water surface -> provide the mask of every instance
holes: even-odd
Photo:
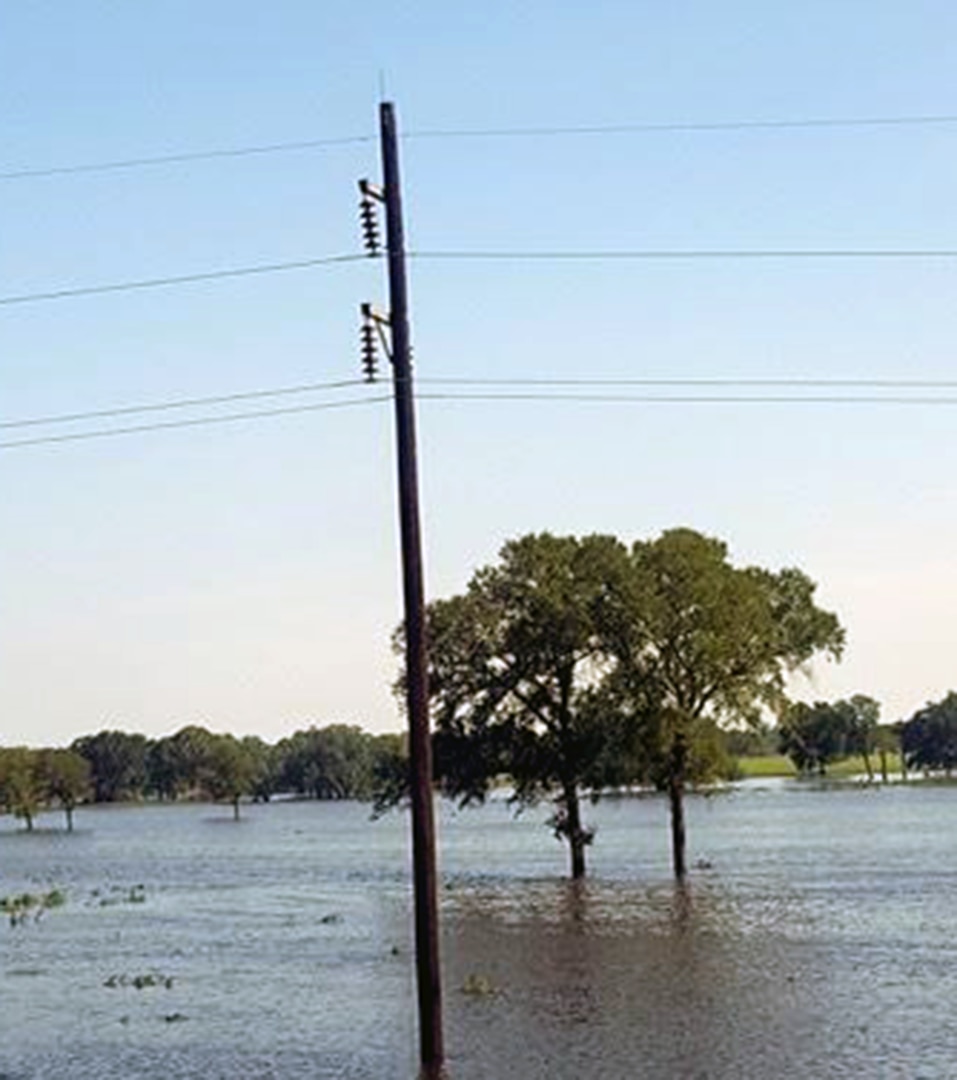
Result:
[[[467,812],[441,806],[443,950],[451,1080],[629,1078],[698,1080],[957,1077],[957,789],[929,786],[819,788],[794,782],[762,781],[689,802],[692,874],[685,890],[670,881],[666,805],[658,798],[609,799],[587,810],[598,831],[585,884],[568,883],[565,850],[546,831],[544,810],[515,817],[502,802]],[[0,817],[0,895],[60,887],[68,904],[20,927],[0,926],[0,1078],[323,1078],[405,1080],[416,1075],[406,817],[399,814],[371,823],[366,806],[329,803],[276,803],[244,808],[245,821],[232,823],[229,808],[193,805],[82,808],[71,836],[56,815],[43,816],[33,836]]]

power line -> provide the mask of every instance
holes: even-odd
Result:
[[[699,395],[684,394],[664,395],[590,394],[580,393],[552,394],[532,391],[526,392],[477,393],[435,392],[428,391],[417,395],[420,400],[444,401],[517,402],[554,402],[610,404],[745,404],[878,405],[957,405],[957,397],[928,396],[872,395]]]
[[[452,385],[556,387],[571,386],[632,386],[655,387],[682,386],[699,387],[711,386],[798,387],[854,387],[919,388],[946,388],[957,387],[957,380],[939,379],[875,378],[752,377],[720,377],[635,378],[599,377],[513,377],[509,378],[435,377],[419,377],[418,383]]]
[[[310,269],[323,266],[365,261],[374,257],[367,254],[342,254],[275,263],[259,264],[157,278],[126,280],[95,285],[69,287],[42,292],[27,293],[0,297],[0,305],[5,306],[68,299],[87,296],[186,285],[211,281]]]
[[[175,399],[54,415],[12,420],[0,420],[0,429],[10,429],[68,423],[178,409],[203,407],[234,403],[242,401],[336,390],[365,385],[365,380],[354,379],[331,382],[322,382],[236,392],[227,394]]]
[[[406,133],[405,139],[502,138],[577,136],[699,132],[747,131],[830,128],[870,128],[950,125],[957,123],[957,114],[927,114],[923,115],[858,117],[824,117],[754,120],[656,122],[595,125],[579,125],[508,127],[477,129],[449,129],[415,130]]]
[[[24,180],[90,173],[127,170],[204,161],[297,152],[368,143],[373,141],[373,136],[355,135],[337,138],[322,138],[171,153],[85,163],[78,163],[46,167],[23,167],[0,172],[0,181]]]
[[[478,392],[474,393],[425,391],[417,395],[418,400],[439,402],[607,404],[670,405],[838,405],[957,406],[957,396],[847,395],[740,395],[658,394],[651,395],[523,392]],[[44,445],[65,443],[262,419],[392,402],[392,394],[352,399],[159,422],[39,436],[0,442],[0,451]],[[25,422],[5,422],[0,427],[13,427]],[[905,381],[887,385],[911,385]],[[941,381],[940,386],[952,385]],[[80,414],[94,416],[103,414]]]
[[[825,117],[712,121],[643,122],[631,123],[482,128],[423,129],[406,132],[402,137],[404,141],[454,139],[534,138],[670,133],[746,132],[791,130],[925,127],[957,124],[957,114],[945,114],[857,117]],[[83,162],[43,167],[27,166],[0,171],[0,181],[12,181],[127,170],[219,160],[300,152],[372,143],[376,137],[367,133],[338,137],[316,138],[138,156],[93,162]]]
[[[720,248],[716,249],[668,249],[518,250],[425,250],[408,252],[409,257],[419,260],[468,261],[648,261],[670,260],[681,261],[756,260],[865,260],[952,259],[957,257],[957,248],[870,249],[864,248],[823,248],[805,249],[793,248],[747,249]]]
[[[559,388],[598,387],[634,387],[657,388],[680,387],[830,388],[917,389],[957,389],[957,380],[943,379],[885,378],[737,377],[645,377],[631,378],[609,377],[426,377],[417,378],[418,384],[434,386]],[[363,378],[260,388],[215,395],[176,398],[104,408],[6,420],[0,419],[0,430],[67,424],[139,414],[231,404],[244,401],[335,391],[369,385]],[[885,394],[878,400],[888,400]]]
[[[957,258],[957,248],[871,249],[855,248],[781,249],[616,249],[569,250],[427,250],[406,252],[407,257],[421,261],[531,261],[548,262],[779,260],[948,260]],[[46,291],[0,296],[0,306],[56,301],[95,295],[186,285],[226,279],[304,270],[330,265],[354,263],[383,256],[382,251],[376,255],[362,254],[344,254],[265,264],[259,264],[157,278],[125,280],[94,285],[69,287]]]
[[[255,420],[266,418],[337,409],[343,409],[391,401],[391,395],[379,395],[332,402],[326,402],[222,415],[190,418],[123,427],[114,427],[52,435],[45,435],[10,441],[0,442],[0,451],[40,445],[63,443],[137,434],[149,432]]]
[[[636,378],[596,377],[513,377],[509,378],[469,377],[420,377],[417,382],[427,385],[560,388],[565,387],[818,387],[909,389],[945,389],[957,387],[957,380],[884,378],[734,377]],[[350,379],[264,388],[198,397],[185,397],[90,410],[0,421],[0,430],[72,423],[123,416],[236,403],[242,401],[334,391],[368,385],[364,379]]]

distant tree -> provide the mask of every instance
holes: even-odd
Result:
[[[715,733],[720,724],[759,723],[762,708],[782,708],[787,674],[821,651],[840,657],[844,635],[836,617],[813,604],[814,583],[797,568],[775,572],[755,567],[736,568],[729,562],[725,543],[685,528],[666,531],[653,541],[636,543],[633,548],[629,616],[618,624],[618,691],[668,793],[671,811],[673,867],[679,880],[686,873],[684,795],[694,770],[713,766],[706,747],[720,745]]]
[[[874,775],[871,757],[880,750],[879,729],[880,704],[874,699],[862,694],[857,694],[848,699],[849,715],[849,727],[847,741],[848,753],[860,755],[863,759],[868,779],[873,781]]]
[[[371,737],[360,728],[352,725],[335,724],[320,728],[313,727],[298,731],[278,744],[280,788],[318,799],[368,798],[371,792],[373,759]]]
[[[100,802],[111,802],[126,798],[137,798],[143,794],[146,780],[146,766],[147,738],[140,734],[130,734],[117,730],[103,730],[96,734],[82,737],[75,740],[70,748],[89,761],[95,801]]]
[[[145,757],[145,792],[162,800],[173,801],[183,793],[184,781],[178,745],[172,736],[166,736],[153,740],[149,740]]]
[[[830,702],[817,702],[812,705],[804,702],[794,702],[786,708],[779,726],[780,751],[789,757],[799,772],[806,775],[814,774],[824,776],[829,764],[847,755],[848,735],[847,717]]]
[[[869,778],[874,778],[870,757],[878,748],[877,735],[880,706],[873,698],[858,694],[849,699],[830,702],[817,702],[812,705],[801,702],[790,704],[783,714],[779,728],[780,750],[789,756],[800,773],[815,773],[823,777],[831,763],[853,754],[862,755]]]
[[[257,736],[246,736],[241,739],[241,745],[249,756],[252,763],[253,771],[250,793],[255,801],[266,802],[279,790],[280,760],[276,747],[270,745]]]
[[[232,735],[212,735],[205,744],[203,759],[199,765],[198,774],[202,790],[214,801],[228,801],[232,804],[234,820],[240,820],[240,798],[251,793],[255,777],[256,764],[250,749]]]
[[[38,764],[40,783],[44,791],[45,798],[57,801],[65,813],[68,831],[73,831],[73,816],[76,806],[92,794],[90,765],[87,759],[74,751],[66,749],[47,749],[40,752]]]
[[[944,771],[949,778],[957,764],[957,692],[951,691],[941,701],[928,704],[903,725],[901,733],[902,752],[908,767],[925,771]]]
[[[373,816],[377,817],[393,807],[405,801],[409,793],[409,763],[408,740],[405,735],[389,733],[373,737],[372,746],[372,778],[370,794],[373,804]]]
[[[585,874],[585,850],[593,835],[582,819],[581,803],[584,791],[596,792],[609,781],[610,744],[617,731],[614,716],[599,706],[598,692],[608,664],[603,623],[613,617],[617,583],[627,569],[627,549],[611,536],[559,537],[544,533],[507,542],[497,563],[475,572],[464,594],[430,604],[428,611],[430,693],[437,731],[434,739],[436,774],[445,792],[463,802],[483,799],[497,778],[510,779],[519,804],[549,799],[554,807],[551,822],[555,835],[568,843],[572,878]]]
[[[6,810],[23,821],[28,831],[33,831],[34,820],[43,800],[44,794],[42,778],[40,774],[38,751],[25,747],[0,748],[0,801]]]

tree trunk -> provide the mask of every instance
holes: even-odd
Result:
[[[585,848],[587,844],[587,835],[581,825],[580,803],[577,787],[573,784],[564,786],[563,793],[563,798],[566,817],[566,834],[570,849],[571,863],[571,874],[573,881],[583,878],[586,872],[585,853]]]
[[[677,732],[674,737],[672,747],[668,781],[668,788],[671,816],[672,852],[674,873],[677,880],[682,881],[686,875],[686,836],[683,799],[684,795],[687,757],[687,748],[684,732]]]
[[[64,808],[67,821],[67,832],[73,832],[73,806],[68,804]]]
[[[885,784],[889,782],[888,756],[886,747],[881,747],[879,752],[880,756],[880,765],[882,780]]]
[[[862,755],[867,776],[871,783],[874,779],[874,775],[872,765],[870,760],[870,756],[867,750],[863,750]]]
[[[233,801],[233,817],[234,821],[240,821],[240,815],[239,796],[236,796]]]

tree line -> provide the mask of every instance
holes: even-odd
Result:
[[[214,733],[199,725],[185,726],[173,735],[152,739],[140,734],[108,729],[78,738],[67,749],[0,748],[0,804],[32,829],[35,816],[42,808],[59,807],[65,811],[68,829],[72,829],[74,810],[80,803],[151,799],[162,801],[205,799],[230,803],[237,819],[242,798],[267,801],[274,795],[285,794],[321,799],[372,799],[381,776],[387,777],[396,760],[404,759],[404,739],[398,735],[372,735],[353,725],[334,724],[319,728],[312,726],[270,745],[259,737]]]

